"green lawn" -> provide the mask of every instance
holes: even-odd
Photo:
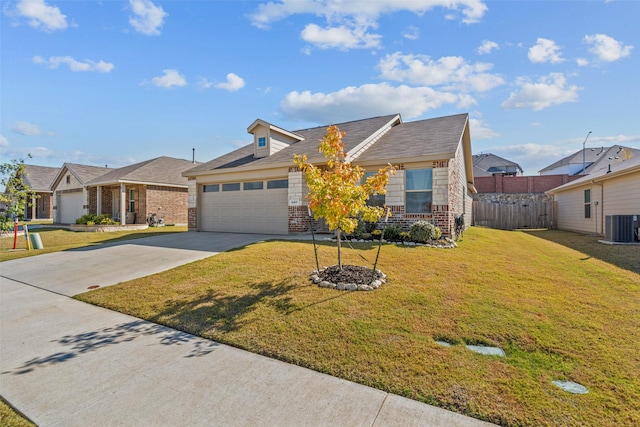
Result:
[[[309,284],[308,274],[315,264],[311,242],[264,242],[222,254],[160,274],[82,294],[79,299],[265,355],[492,422],[507,425],[640,425],[640,275],[631,267],[640,256],[640,247],[623,247],[632,265],[626,269],[606,261],[608,252],[620,249],[601,245],[581,236],[553,231],[530,233],[474,228],[468,229],[457,249],[383,246],[379,266],[389,276],[389,282],[373,292],[348,292],[318,288]],[[466,349],[463,344],[487,344],[504,348],[506,358],[479,355]],[[377,247],[360,243],[360,251],[346,250],[346,263],[363,264],[359,254],[373,261]],[[572,395],[551,384],[552,380],[572,380],[590,389],[587,395]],[[335,247],[324,244],[319,248],[320,264],[335,264]],[[448,348],[435,344],[436,338],[456,344]],[[572,237],[571,245],[562,245],[563,235]]]
[[[40,235],[44,248],[37,250],[26,250],[26,239],[22,230],[19,234],[16,247],[19,250],[13,251],[13,235],[6,237],[0,237],[0,261],[4,261],[47,253],[117,241],[145,237],[156,234],[172,233],[179,232],[186,232],[187,226],[167,226],[165,227],[152,227],[142,230],[123,231],[113,232],[75,232],[65,229],[49,227],[43,228],[34,228],[30,229],[30,233],[37,233]]]

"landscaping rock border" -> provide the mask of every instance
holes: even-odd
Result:
[[[310,280],[315,284],[322,288],[326,288],[350,291],[369,291],[377,289],[386,282],[386,274],[377,269],[375,271],[367,267],[345,266],[343,268],[352,271],[351,275],[353,282],[339,281],[334,277],[339,277],[336,273],[337,266],[332,266],[313,271],[310,275]]]

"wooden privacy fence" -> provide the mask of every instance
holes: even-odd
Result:
[[[473,225],[482,226],[504,230],[527,229],[552,228],[553,205],[553,201],[523,201],[508,203],[501,203],[481,201],[473,201]]]

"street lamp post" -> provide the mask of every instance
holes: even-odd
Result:
[[[586,165],[585,156],[585,145],[588,138],[592,131],[589,131],[587,134],[585,139],[583,143],[583,166],[582,173],[584,176],[585,172],[585,163]]]

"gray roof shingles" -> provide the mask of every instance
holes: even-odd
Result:
[[[187,170],[192,168],[194,164],[190,161],[163,156],[116,169],[112,169],[108,172],[88,182],[88,185],[94,185],[113,184],[124,181],[129,182],[144,182],[144,183],[175,186],[187,186],[188,182],[187,178],[183,177],[182,173]]]
[[[50,186],[57,174],[60,168],[42,166],[32,165],[25,165],[25,175],[23,178],[24,182],[33,190],[37,192],[46,192],[50,191]]]
[[[461,140],[468,117],[466,113],[450,116],[397,124],[358,157],[356,161],[387,161],[387,159],[406,158],[435,155],[454,152]],[[262,158],[253,158],[253,143],[188,170],[188,175],[193,175],[199,172],[211,171],[235,167],[246,169],[261,169],[288,163],[292,164],[293,154],[307,154],[309,162],[316,163],[325,161],[323,154],[318,152],[319,141],[326,135],[327,126],[291,131],[305,138],[304,140],[293,144],[270,156]],[[399,115],[395,114],[336,124],[346,134],[343,140],[347,152],[355,147]]]

